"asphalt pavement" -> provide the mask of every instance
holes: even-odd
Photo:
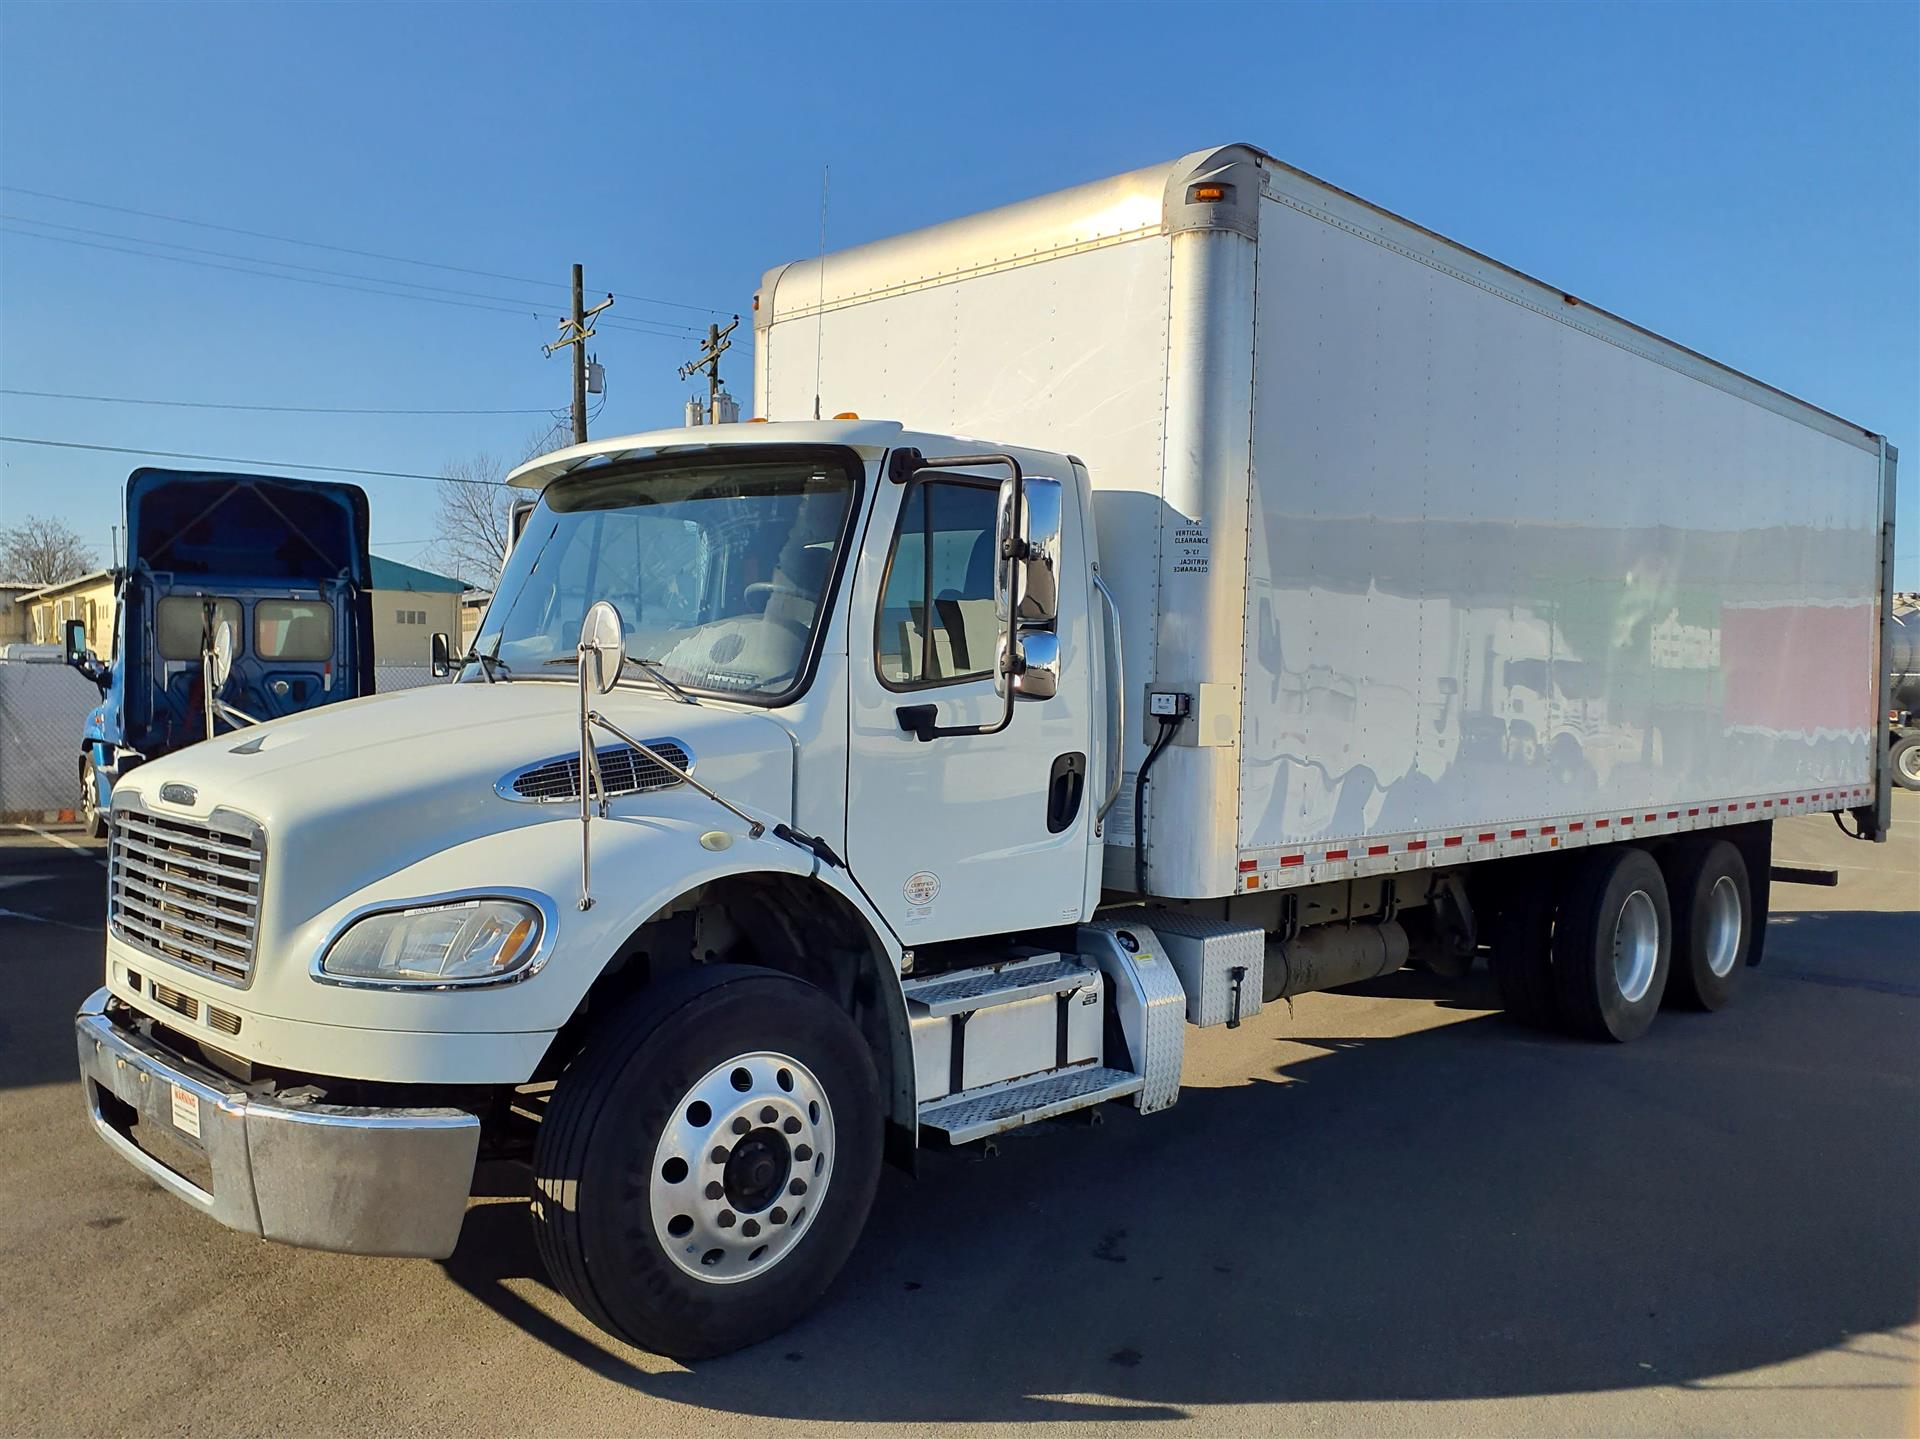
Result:
[[[532,1246],[517,1172],[490,1170],[454,1257],[441,1264],[297,1252],[225,1232],[138,1176],[94,1138],[83,1117],[69,1019],[101,969],[102,852],[76,837],[0,832],[0,1434],[372,1433],[733,1435],[875,1426],[888,1435],[955,1423],[991,1431],[1281,1433],[1920,1433],[1920,795],[1900,794],[1892,845],[1851,843],[1823,816],[1782,823],[1777,861],[1839,866],[1839,888],[1776,887],[1768,957],[1734,1007],[1716,1016],[1664,1012],[1645,1041],[1609,1048],[1519,1029],[1497,1014],[1485,973],[1448,985],[1415,972],[1269,1009],[1237,1031],[1189,1031],[1189,1087],[1175,1110],[1148,1118],[1109,1105],[1103,1125],[1058,1121],[1003,1140],[994,1159],[929,1155],[917,1180],[889,1173],[862,1244],[821,1309],[786,1335],[735,1356],[687,1367],[621,1346],[580,1319],[547,1285]]]

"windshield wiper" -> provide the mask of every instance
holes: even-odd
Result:
[[[481,654],[476,648],[463,657],[460,662],[462,668],[469,664],[479,664],[482,668],[486,681],[490,684],[496,682],[495,669],[499,671],[501,675],[511,677],[511,668],[508,663],[498,658],[496,643],[495,653]]]
[[[684,703],[697,706],[699,701],[680,685],[667,677],[659,667],[659,661],[626,654],[626,660],[640,669],[657,683],[660,687],[669,692]]]
[[[698,706],[699,702],[693,695],[668,677],[660,670],[658,661],[627,654],[624,660],[640,669],[660,687],[683,703]],[[578,663],[577,658],[572,656],[558,656],[542,662],[546,665],[573,665]]]

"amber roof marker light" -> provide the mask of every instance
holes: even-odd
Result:
[[[1221,203],[1231,199],[1233,191],[1232,185],[1214,183],[1199,183],[1188,187],[1188,203]]]

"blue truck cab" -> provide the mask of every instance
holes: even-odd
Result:
[[[117,575],[112,647],[106,660],[86,651],[84,627],[76,620],[66,627],[66,661],[99,687],[102,701],[86,716],[78,764],[82,818],[93,835],[104,834],[113,783],[131,767],[235,728],[373,692],[374,680],[368,501],[358,485],[251,475],[142,469],[131,474],[126,486],[127,560]],[[209,658],[223,629],[231,654],[229,670],[217,691],[209,685]]]

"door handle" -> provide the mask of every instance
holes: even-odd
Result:
[[[937,706],[933,704],[896,707],[896,716],[901,731],[913,734],[920,742],[929,742],[938,736],[939,730],[937,723]]]
[[[1069,828],[1077,817],[1084,793],[1087,767],[1085,753],[1069,752],[1056,758],[1051,767],[1047,793],[1047,819],[1049,832],[1057,834]]]

